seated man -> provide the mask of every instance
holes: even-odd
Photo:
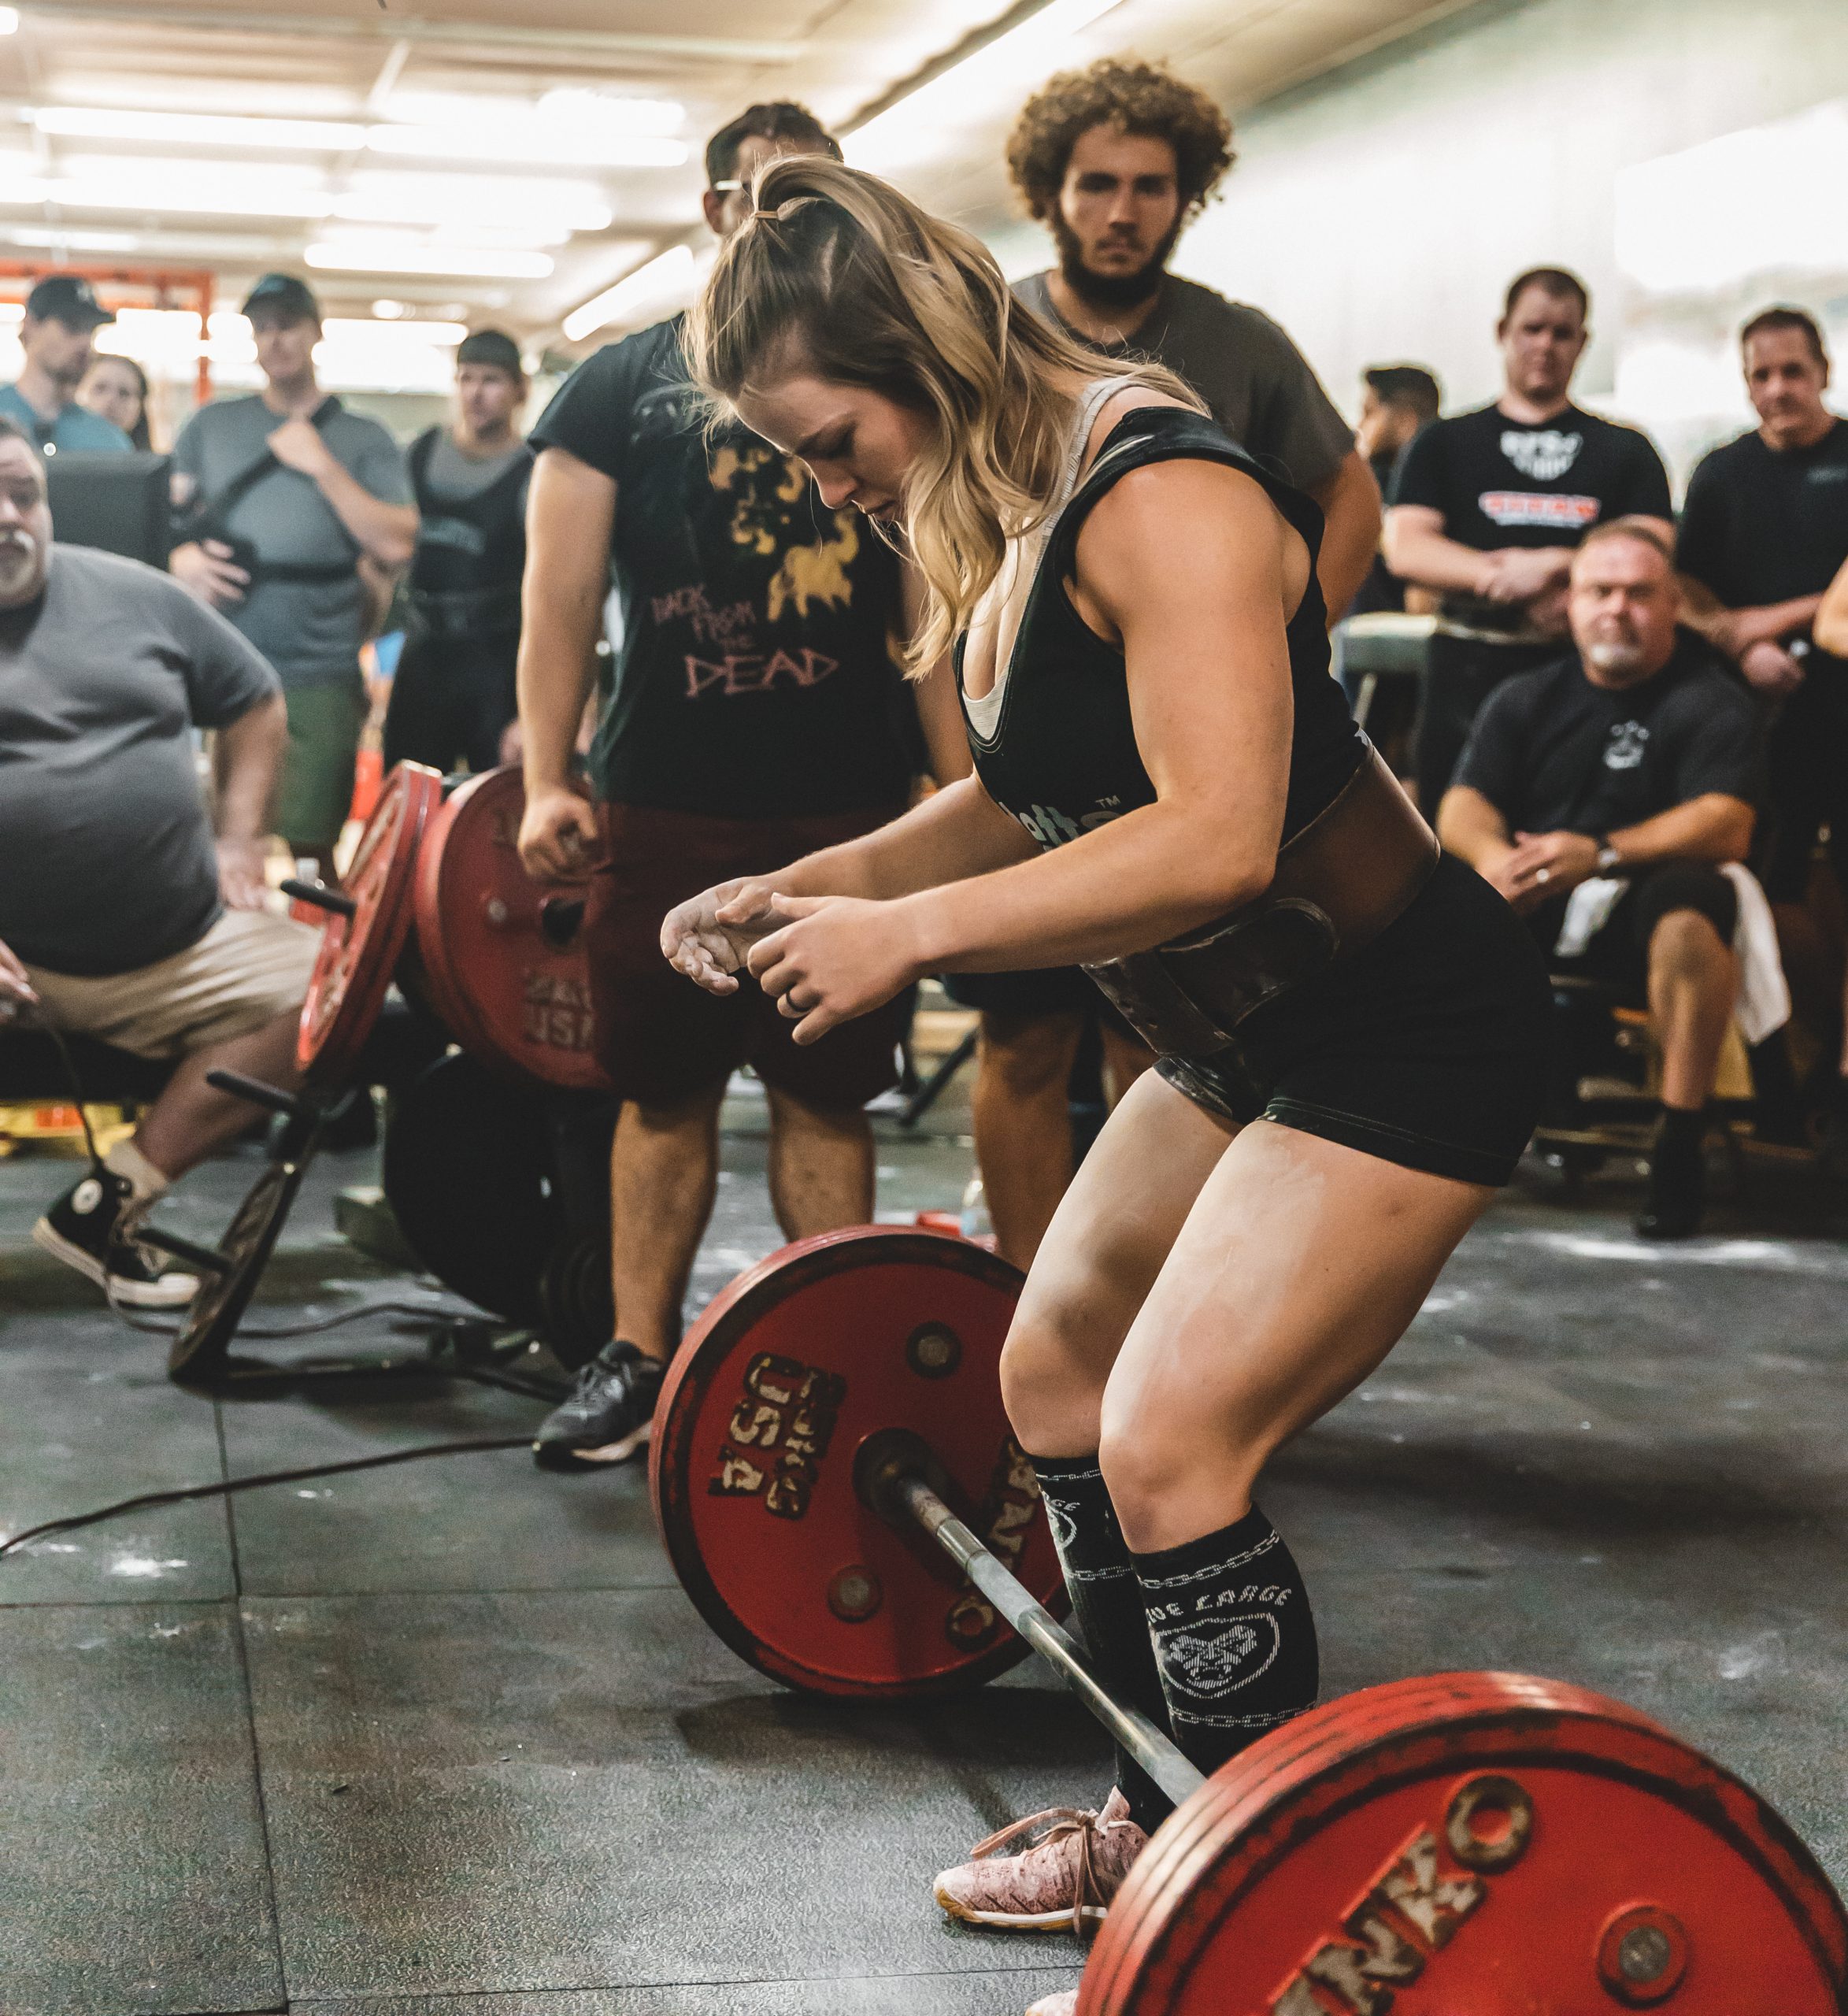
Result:
[[[53,543],[43,465],[18,424],[0,417],[0,1021],[22,1010],[68,1034],[85,1034],[178,1067],[135,1132],[39,1220],[34,1240],[128,1305],[158,1308],[188,1301],[197,1284],[131,1238],[136,1219],[169,1184],[250,1123],[251,1107],[208,1086],[207,1072],[224,1066],[286,1088],[294,1081],[294,1026],[319,939],[316,932],[264,908],[263,836],[287,725],[277,676],[234,629],[164,575],[128,559]],[[194,728],[217,730],[217,832],[215,839],[196,776]]]
[[[1488,698],[1439,814],[1439,838],[1522,911],[1550,956],[1561,941],[1583,950],[1554,958],[1554,969],[1604,978],[1649,1006],[1662,1053],[1664,1106],[1639,1233],[1654,1238],[1686,1237],[1697,1229],[1702,1210],[1703,1117],[1738,990],[1736,890],[1719,864],[1742,861],[1751,839],[1758,738],[1751,700],[1696,637],[1677,630],[1678,594],[1669,547],[1653,521],[1631,517],[1594,528],[1576,550],[1570,573],[1568,613],[1575,654],[1508,680]],[[1622,886],[1589,891],[1573,905],[1572,891],[1593,879]]]

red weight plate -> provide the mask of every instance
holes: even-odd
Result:
[[[1570,2016],[1659,2006],[1682,2016],[1839,2016],[1848,1987],[1848,1921],[1823,1871],[1784,1822],[1739,1781],[1634,1710],[1580,1688],[1515,1675],[1460,1673],[1393,1683],[1328,1703],[1279,1729],[1228,1763],[1161,1828],[1113,1904],[1082,1982],[1081,2016]]]
[[[543,883],[529,877],[517,854],[517,836],[525,803],[521,772],[510,765],[476,776],[451,795],[433,821],[419,861],[416,892],[417,941],[431,1004],[461,1045],[485,1062],[567,1088],[606,1090],[608,1080],[593,1051],[588,959],[580,928],[588,880]]]
[[[397,765],[383,783],[375,811],[363,831],[343,882],[344,892],[357,907],[351,917],[329,914],[301,1014],[297,1041],[297,1062],[313,1084],[337,1086],[350,1076],[379,1015],[411,923],[412,873],[430,813],[440,799],[441,775],[429,766],[409,762]]]
[[[710,1305],[676,1355],[657,1407],[650,1477],[659,1524],[679,1578],[713,1629],[747,1662],[787,1684],[835,1695],[919,1696],[979,1684],[1024,1658],[1026,1648],[923,1535],[901,1535],[862,1503],[854,1480],[856,1453],[881,1430],[909,1430],[931,1446],[963,1514],[1043,1603],[1063,1607],[1063,1586],[1031,1471],[1013,1440],[1001,1403],[998,1361],[1021,1281],[1015,1269],[972,1243],[928,1231],[870,1226],[792,1244],[742,1277]]]

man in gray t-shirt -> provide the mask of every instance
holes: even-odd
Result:
[[[177,1067],[134,1133],[65,1194],[34,1229],[39,1244],[132,1305],[162,1307],[189,1299],[197,1284],[133,1240],[137,1217],[171,1182],[248,1124],[251,1109],[209,1086],[206,1073],[221,1065],[285,1087],[295,1082],[294,1028],[319,936],[265,906],[264,836],[286,725],[276,676],[231,627],[154,569],[98,550],[54,545],[43,469],[35,446],[14,421],[0,418],[0,1029],[20,1014]],[[217,730],[217,832],[206,809],[195,765],[194,729]]]
[[[1017,296],[1072,336],[1107,355],[1145,356],[1175,372],[1203,398],[1222,425],[1254,455],[1317,501],[1327,521],[1317,571],[1331,620],[1341,614],[1368,571],[1378,547],[1381,510],[1378,488],[1349,428],[1287,333],[1265,313],[1167,273],[1166,263],[1183,229],[1201,210],[1231,163],[1230,124],[1210,97],[1157,66],[1109,59],[1054,78],[1023,110],[1008,143],[1009,173],[1028,210],[1053,232],[1059,264],[1016,285]]]
[[[357,653],[369,633],[374,587],[411,560],[419,523],[404,460],[387,431],[320,391],[313,354],[322,333],[318,304],[305,284],[289,275],[268,275],[257,284],[245,303],[267,384],[262,394],[214,403],[193,414],[175,445],[180,506],[191,513],[191,537],[172,554],[172,573],[194,595],[224,613],[277,670],[288,702],[290,746],[277,814],[279,828],[298,854],[315,856],[324,875],[351,798],[354,758],[366,708]]]

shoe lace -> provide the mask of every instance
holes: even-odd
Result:
[[[1083,1917],[1087,1905],[1104,1906],[1106,1902],[1098,1881],[1094,1863],[1094,1847],[1100,1831],[1100,1814],[1095,1810],[1066,1807],[1050,1809],[1015,1821],[976,1844],[970,1851],[971,1860],[983,1859],[1041,1829],[1044,1830],[1032,1847],[1050,1846],[1075,1835],[1077,1838],[1076,1881],[1072,1910],[1072,1933],[1081,1940],[1089,1937],[1093,1929]]]

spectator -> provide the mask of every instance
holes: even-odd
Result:
[[[1327,607],[1339,613],[1365,574],[1379,539],[1379,495],[1348,428],[1287,334],[1264,313],[1168,273],[1166,263],[1184,227],[1198,214],[1232,163],[1230,124],[1213,98],[1158,66],[1107,60],[1056,77],[1024,108],[1008,145],[1009,172],[1027,209],[1052,232],[1059,263],[1017,284],[1018,298],[1103,356],[1150,356],[1186,380],[1237,440],[1314,497],[1328,517],[1318,569]],[[974,1121],[977,1154],[1001,1251],[1023,1267],[1029,1262],[1074,1170],[1068,1087],[1091,1027],[1101,1036],[1105,1093],[1113,1102],[1151,1060],[1146,1047],[1076,968],[948,977],[951,998],[981,1014]]]
[[[12,870],[0,877],[0,1021],[27,1010],[71,1034],[85,1034],[178,1067],[133,1134],[55,1203],[33,1230],[37,1243],[131,1306],[167,1307],[189,1299],[198,1283],[133,1239],[138,1217],[170,1184],[250,1123],[250,1107],[207,1084],[210,1069],[227,1067],[287,1088],[294,1081],[295,1025],[319,942],[317,932],[265,909],[262,836],[286,728],[277,677],[239,633],[154,569],[96,550],[54,545],[43,468],[31,439],[11,420],[0,417],[0,858]],[[217,832],[208,817],[194,769],[194,729],[217,731]]]
[[[409,632],[394,676],[384,732],[383,763],[419,760],[446,772],[463,766],[478,773],[501,762],[517,712],[514,670],[520,628],[520,588],[526,556],[525,510],[533,456],[515,425],[529,390],[517,343],[491,328],[468,335],[457,350],[455,420],[451,428],[431,428],[413,443],[408,457],[421,524],[408,586]]]
[[[76,393],[92,361],[94,330],[115,320],[113,313],[101,306],[88,280],[69,273],[53,273],[39,282],[28,294],[19,335],[24,364],[16,384],[0,389],[0,413],[24,429],[43,454],[123,451],[131,447],[129,437],[120,427],[76,403]]]
[[[1167,272],[1167,262],[1185,226],[1198,216],[1232,163],[1231,126],[1213,98],[1159,66],[1104,59],[1083,71],[1057,75],[1023,109],[1008,143],[1009,172],[1028,211],[1053,232],[1059,264],[1017,284],[1017,295],[1080,341],[1107,355],[1145,355],[1173,370],[1205,400],[1217,419],[1248,450],[1314,498],[1327,519],[1318,570],[1331,619],[1342,613],[1369,566],[1380,535],[1380,495],[1349,429],[1287,334],[1264,313]]]
[[[1572,549],[1591,525],[1621,516],[1643,515],[1671,540],[1672,514],[1667,474],[1655,448],[1639,431],[1611,424],[1572,404],[1570,382],[1588,340],[1588,294],[1576,276],[1557,269],[1535,269],[1512,282],[1496,332],[1502,350],[1505,388],[1494,405],[1431,424],[1410,443],[1396,472],[1387,515],[1384,557],[1394,575],[1440,595],[1438,633],[1432,638],[1414,761],[1420,801],[1428,808],[1439,803],[1478,709],[1503,679],[1554,661],[1566,632],[1566,585]]]
[[[1557,969],[1601,978],[1650,1010],[1662,1055],[1663,1108],[1639,1232],[1655,1238],[1685,1237],[1698,1228],[1702,1206],[1702,1136],[1723,1039],[1738,995],[1738,887],[1720,865],[1742,861],[1752,837],[1757,737],[1750,701],[1696,636],[1678,630],[1679,597],[1669,547],[1654,517],[1620,518],[1591,532],[1572,558],[1567,603],[1573,653],[1502,684],[1485,705],[1439,815],[1439,837],[1522,912]]]
[[[1418,432],[1438,417],[1442,398],[1438,381],[1431,372],[1417,365],[1372,366],[1363,372],[1364,392],[1356,444],[1367,461],[1382,495],[1388,491],[1393,471],[1403,451]],[[1368,574],[1346,610],[1349,616],[1402,611],[1405,609],[1405,585],[1387,569],[1383,554],[1376,551]]]
[[[1760,424],[1704,458],[1690,482],[1679,538],[1678,561],[1696,610],[1691,619],[1739,667],[1769,712],[1765,810],[1759,870],[1773,904],[1795,906],[1804,901],[1818,835],[1825,829],[1838,880],[1848,891],[1848,664],[1827,648],[1818,620],[1824,591],[1848,558],[1848,425],[1824,403],[1831,367],[1820,328],[1801,309],[1775,306],[1751,318],[1740,334],[1745,384]],[[1800,1140],[1803,1114],[1781,1043],[1754,1065],[1770,1099],[1769,1132]],[[1828,1126],[1838,1152],[1848,1140],[1848,1053],[1831,1098]],[[1794,921],[1787,909],[1782,921],[1787,933]]]
[[[152,447],[148,411],[150,387],[145,372],[134,359],[117,354],[100,354],[93,359],[77,391],[77,402],[87,411],[113,424],[126,434],[133,449],[147,452]]]
[[[309,287],[294,276],[272,273],[258,280],[244,303],[266,384],[262,393],[206,406],[190,418],[175,445],[179,497],[190,536],[172,554],[172,573],[196,597],[223,612],[280,675],[288,710],[288,746],[276,817],[294,854],[313,858],[323,877],[332,878],[331,854],[351,803],[355,755],[368,706],[358,658],[382,586],[413,558],[418,522],[404,461],[386,430],[320,391],[313,354],[322,333],[318,303]]]

